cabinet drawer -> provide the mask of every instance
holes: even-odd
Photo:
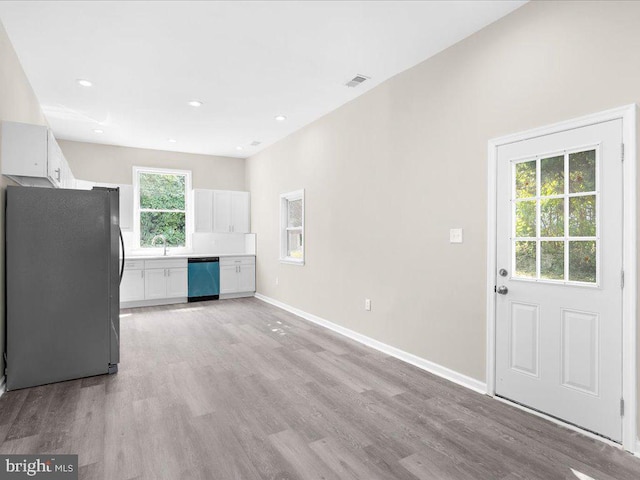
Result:
[[[187,268],[188,263],[186,257],[181,259],[171,259],[149,260],[145,260],[145,269],[157,269],[180,268]]]
[[[140,270],[144,269],[144,261],[142,260],[125,260],[125,270]]]
[[[237,257],[220,257],[220,265],[255,265],[255,256],[241,256]]]

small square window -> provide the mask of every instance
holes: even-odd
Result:
[[[280,262],[289,263],[304,265],[304,190],[296,191],[280,195],[281,209],[280,223],[281,233],[281,241]]]

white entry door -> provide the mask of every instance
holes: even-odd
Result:
[[[499,146],[497,157],[496,383],[496,394],[599,434],[618,442],[622,440],[621,400],[622,394],[622,245],[623,220],[622,163],[622,120],[615,120]]]

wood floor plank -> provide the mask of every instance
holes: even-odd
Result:
[[[311,480],[340,480],[338,474],[332,470],[329,466],[320,459],[300,436],[295,432],[291,430],[285,430],[285,431],[270,435],[269,439],[274,446],[300,477]]]
[[[310,479],[381,480],[468,480],[543,480],[556,479],[637,480],[640,476],[640,461],[627,453],[447,381],[255,299],[237,299],[121,311],[121,362],[118,375],[95,377],[5,393],[0,399],[0,453],[78,453],[81,480],[306,480]]]

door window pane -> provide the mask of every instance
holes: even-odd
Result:
[[[564,279],[564,241],[543,241],[541,244],[541,261],[540,270],[541,278],[548,279]]]
[[[595,184],[596,174],[596,154],[595,150],[588,150],[588,151],[573,153],[569,155],[569,193],[590,192],[596,190]]]
[[[541,200],[540,224],[540,237],[560,237],[564,236],[564,199],[562,198],[546,199]]]
[[[517,237],[536,237],[536,201],[522,201],[516,203],[516,224],[515,233]]]
[[[597,213],[597,150],[592,148],[577,152],[544,157],[514,164],[513,190],[514,196],[511,200],[515,203],[513,211],[513,269],[516,277],[571,282],[596,283],[599,241],[597,237],[598,228]]]
[[[569,244],[569,280],[574,281],[596,283],[596,241],[571,241]]]
[[[521,277],[527,277],[536,278],[536,241],[515,241],[516,276]]]
[[[516,198],[527,198],[536,196],[536,161],[523,162],[516,164]]]
[[[569,200],[569,232],[570,236],[596,236],[596,195],[589,195],[587,196],[571,197]]]
[[[541,160],[541,196],[558,195],[564,194],[564,168],[565,164],[564,160],[564,156],[558,156],[554,157],[548,158]]]

